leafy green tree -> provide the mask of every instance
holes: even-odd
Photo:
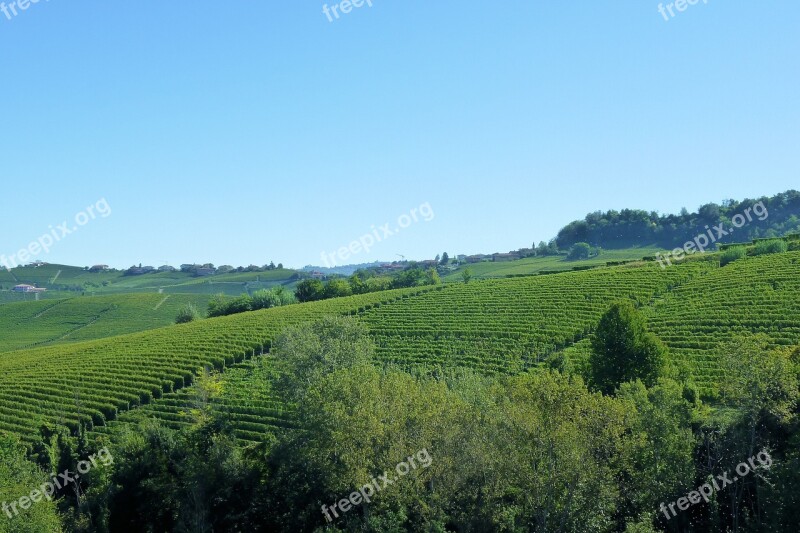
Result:
[[[25,458],[26,448],[16,439],[4,433],[0,433],[0,503],[4,506],[0,513],[0,530],[4,533],[57,533],[62,531],[62,523],[57,511],[55,502],[44,499],[31,505],[30,499],[26,504],[27,510],[20,505],[19,498],[30,496],[32,491],[39,488],[50,480],[49,476]]]
[[[272,350],[282,374],[276,384],[276,389],[287,401],[297,402],[305,395],[309,386],[319,380],[322,376],[338,369],[367,364],[374,358],[375,349],[374,344],[364,325],[352,318],[346,317],[328,316],[319,321],[289,328],[275,340]]]
[[[471,268],[467,268],[462,271],[462,278],[465,284],[469,283],[473,276]]]
[[[669,379],[662,379],[648,390],[641,381],[629,382],[621,384],[617,397],[625,407],[628,426],[620,459],[622,472],[620,488],[621,500],[617,513],[630,524],[658,509],[661,503],[674,501],[695,488],[696,472],[694,463],[695,439],[691,427],[695,419],[695,405],[684,399],[683,386]],[[673,526],[680,521],[685,529],[691,527],[688,516],[670,519],[669,525]],[[652,515],[642,522],[653,524]]]
[[[187,323],[200,319],[200,313],[194,305],[190,304],[187,304],[181,308],[175,320],[176,324],[180,324]]]
[[[448,265],[450,260],[447,252],[444,252],[441,257],[441,259],[440,264],[444,266]]]
[[[440,276],[435,268],[431,267],[426,274],[426,280],[425,285],[438,285],[442,283]]]
[[[568,260],[584,260],[589,258],[591,254],[592,250],[591,246],[584,242],[579,242],[572,246],[568,255]]]
[[[299,302],[307,302],[320,300],[324,298],[325,288],[322,282],[316,279],[307,279],[298,283],[295,290],[295,296]]]
[[[667,349],[658,338],[647,330],[644,319],[629,300],[613,304],[602,317],[592,340],[592,351],[589,361],[589,382],[597,389],[606,394],[611,394],[624,382],[640,379],[648,386],[654,385],[664,369],[666,360]]]
[[[213,296],[209,302],[207,312],[208,317],[214,317],[223,316],[226,314],[227,300],[226,296],[222,293],[218,293]]]
[[[353,294],[352,286],[346,279],[334,279],[327,282],[324,289],[324,298],[332,298],[348,296]]]

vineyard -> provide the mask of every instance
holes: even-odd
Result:
[[[376,293],[247,313],[95,341],[17,351],[0,355],[0,429],[14,433],[29,441],[34,440],[41,424],[61,424],[76,430],[81,424],[91,428],[116,418],[121,412],[151,402],[192,383],[196,375],[207,367],[223,368],[268,351],[272,340],[287,326],[308,321],[326,314],[352,313],[428,290],[415,288]]]
[[[367,311],[361,317],[367,324],[378,346],[378,357],[400,365],[417,364],[449,366],[454,365],[473,367],[488,373],[516,373],[541,363],[552,353],[581,340],[589,334],[611,301],[624,298],[631,299],[642,305],[699,275],[709,268],[708,263],[696,262],[679,268],[663,270],[652,264],[633,267],[601,269],[554,275],[485,281],[477,283],[448,285],[443,291],[426,294],[407,302],[400,302]]]
[[[713,395],[717,385],[718,373],[716,362],[720,345],[730,341],[738,335],[753,333],[765,334],[771,339],[773,347],[800,345],[800,251],[738,260],[679,287],[654,304],[648,311],[650,328],[669,346],[672,357],[686,362],[692,370],[696,380],[704,393]]]
[[[97,339],[163,327],[173,323],[178,312],[184,305],[191,304],[203,312],[207,306],[210,295],[170,295],[149,293],[91,297],[87,296],[66,299],[6,304],[0,311],[0,352],[15,350],[50,344]]]
[[[272,393],[270,384],[275,375],[268,355],[233,365],[221,375],[222,393],[210,402],[216,412],[223,413],[225,418],[234,428],[234,436],[244,444],[261,442],[277,428],[293,428],[292,415]],[[113,438],[113,428],[121,424],[130,426],[149,418],[156,418],[165,426],[175,430],[186,429],[197,417],[197,411],[202,408],[206,400],[199,394],[196,386],[191,386],[172,393],[166,393],[159,400],[121,414],[117,420],[109,425],[95,427],[89,437]]]
[[[378,359],[403,367],[466,366],[487,374],[510,374],[540,367],[552,356],[562,354],[579,365],[588,353],[588,337],[611,301],[630,298],[643,309],[652,330],[669,346],[672,358],[688,363],[703,394],[713,397],[718,378],[715,359],[719,345],[741,333],[768,334],[776,347],[800,344],[800,251],[741,259],[721,268],[714,261],[691,261],[664,270],[650,262],[568,273],[477,281],[354,296],[230,316],[102,340],[12,352],[0,356],[0,430],[15,432],[31,442],[41,424],[86,425],[97,435],[108,433],[107,422],[114,420],[128,424],[153,416],[173,428],[187,427],[193,420],[199,394],[191,385],[204,366],[224,370],[221,377],[223,394],[212,403],[233,423],[237,437],[244,442],[261,442],[275,427],[292,427],[292,417],[271,393],[269,356],[251,357],[268,352],[272,341],[284,328],[330,314],[356,315],[368,328],[376,343]],[[51,302],[39,302],[27,310],[45,315]]]

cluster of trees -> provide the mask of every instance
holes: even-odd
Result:
[[[245,312],[272,308],[297,303],[294,295],[282,286],[277,286],[270,289],[262,289],[255,292],[252,295],[244,294],[234,298],[228,298],[223,294],[215,295],[208,304],[208,309],[207,314],[209,318],[223,316]]]
[[[359,270],[348,278],[337,278],[323,282],[317,279],[307,279],[300,282],[296,288],[295,295],[298,301],[303,302],[317,301],[332,298],[392,289],[441,284],[441,280],[435,268],[424,269],[412,264],[411,267],[393,276],[379,276],[369,270]]]
[[[759,238],[773,238],[800,231],[800,192],[792,190],[772,197],[764,197],[756,200],[748,199],[741,201],[727,200],[720,205],[712,203],[701,206],[696,213],[690,213],[684,208],[679,215],[660,215],[656,212],[627,209],[620,211],[595,212],[586,216],[584,220],[574,221],[559,231],[556,241],[558,248],[565,249],[582,242],[605,248],[621,248],[645,245],[656,245],[669,249],[679,246],[705,232],[705,226],[714,227],[721,223],[730,228],[732,218],[749,210],[756,215],[734,234],[719,238],[720,243],[743,242]],[[764,210],[755,206],[763,202]]]
[[[216,267],[212,263],[202,264],[184,264],[180,266],[180,271],[186,273],[197,274],[198,270],[210,270],[217,274],[231,273],[234,272],[240,273],[245,272],[265,272],[284,268],[282,263],[275,264],[274,262],[270,262],[269,264],[261,266],[254,265],[234,267],[230,265],[223,265]]]
[[[296,415],[297,428],[277,433],[272,440],[257,447],[240,448],[232,437],[229,414],[212,401],[220,386],[213,376],[199,381],[192,427],[176,433],[151,421],[122,431],[112,441],[113,467],[101,470],[58,504],[70,531],[556,531],[572,532],[795,531],[800,519],[800,428],[797,423],[800,351],[773,351],[761,337],[738,338],[720,350],[721,386],[718,403],[713,409],[698,398],[686,371],[670,363],[665,347],[651,335],[633,305],[619,302],[600,320],[587,369],[542,369],[516,376],[486,377],[465,369],[417,368],[412,372],[375,362],[375,347],[363,325],[351,318],[333,317],[287,330],[273,345],[278,377],[268,385]],[[771,467],[755,466],[755,471],[673,516],[668,506],[762,451],[770,453]],[[89,451],[49,434],[33,458],[46,471],[57,471]],[[395,480],[369,498],[326,520],[323,507],[342,500],[384,474]],[[424,448],[431,464],[401,477],[393,476],[395,466]],[[52,506],[44,506],[25,525],[41,532],[54,516]],[[12,460],[17,478],[42,476],[18,457]]]

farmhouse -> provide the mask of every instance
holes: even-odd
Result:
[[[92,273],[101,272],[105,272],[109,270],[109,266],[107,265],[93,265],[89,270],[89,272],[94,272]]]
[[[478,263],[488,259],[490,257],[484,254],[477,254],[475,255],[471,255],[466,257],[466,261],[469,263]]]

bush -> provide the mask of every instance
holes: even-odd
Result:
[[[773,240],[763,241],[756,244],[754,251],[754,255],[762,255],[787,252],[788,248],[787,242],[781,239],[775,239]]]
[[[180,324],[192,322],[200,318],[200,314],[196,307],[192,304],[188,304],[181,308],[175,320],[175,324]]]
[[[592,249],[590,245],[584,242],[579,242],[574,245],[569,252],[567,259],[570,260],[581,260],[588,259],[592,253]]]
[[[723,252],[720,257],[720,266],[724,266],[735,261],[744,257],[747,255],[747,249],[743,246],[738,246],[727,249]]]
[[[281,286],[278,286],[271,289],[262,289],[254,293],[252,297],[252,310],[267,309],[295,303],[294,295]]]

